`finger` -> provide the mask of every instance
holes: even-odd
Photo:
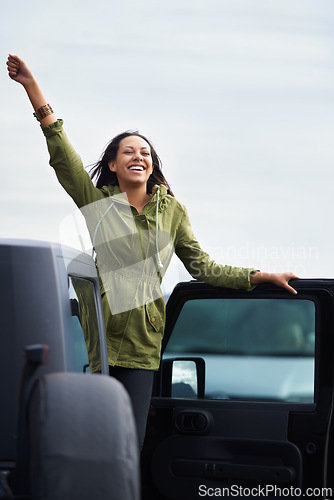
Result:
[[[8,61],[7,64],[8,69],[13,69],[17,70],[19,67],[19,65],[15,63]]]
[[[15,65],[8,63],[7,62],[7,67],[8,71],[15,71],[15,72],[19,71],[19,67],[18,67]]]
[[[11,55],[10,53],[9,57],[11,62],[13,62],[17,67],[24,66],[25,66],[25,64],[24,60],[15,55]]]
[[[7,70],[10,71],[16,71],[14,72],[20,71],[18,70],[20,69],[15,66],[9,65],[8,63],[7,68]]]
[[[20,63],[20,59],[19,57],[15,55],[9,54],[8,56],[8,60],[12,60],[10,61],[15,62],[18,64]]]
[[[8,58],[7,62],[7,66],[9,66],[14,67],[12,66],[18,67],[19,65],[19,63],[12,59]]]
[[[20,61],[16,59],[13,58],[13,56],[9,56],[7,62],[7,66],[11,68],[15,68],[15,69],[19,70],[20,66]]]
[[[289,278],[288,283],[288,287],[290,288],[288,288],[292,293],[296,294],[298,293],[289,283],[290,280],[293,279],[300,279],[299,276],[296,275],[292,273],[291,272]]]
[[[287,283],[284,286],[287,290],[295,295],[298,293],[292,286]]]
[[[293,287],[289,286],[287,287],[288,291],[289,291],[293,294],[296,295],[298,294],[297,289],[296,291]]]

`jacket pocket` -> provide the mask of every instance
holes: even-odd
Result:
[[[150,302],[145,304],[146,317],[149,323],[153,328],[157,332],[162,332],[164,329],[165,318],[163,313],[164,309],[164,303],[160,303],[160,298],[158,301]]]

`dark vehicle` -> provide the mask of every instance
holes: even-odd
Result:
[[[214,288],[198,281],[178,284],[167,302],[167,319],[161,367],[156,374],[146,437],[141,458],[142,500],[190,500],[206,497],[242,498],[283,497],[331,498],[334,494],[334,444],[333,440],[334,360],[334,280],[295,280],[293,286],[299,291],[297,296],[269,285],[262,285],[250,292]],[[127,395],[120,385],[108,376],[105,338],[97,273],[93,260],[85,254],[57,245],[33,242],[3,241],[0,246],[1,286],[1,352],[0,498],[91,499],[139,499],[139,465],[132,413]],[[89,374],[100,367],[101,375]]]
[[[139,499],[139,470],[138,447],[133,416],[129,398],[122,385],[108,375],[106,343],[97,272],[92,258],[69,248],[54,244],[33,241],[3,240],[0,243],[1,333],[0,362],[1,369],[0,384],[1,405],[0,422],[0,498],[76,500],[93,499]],[[90,370],[100,369],[101,374],[89,374]],[[95,333],[88,337],[87,331]]]
[[[332,498],[334,493],[333,390],[334,280],[300,279],[292,283],[298,292],[296,296],[274,286],[262,285],[250,292],[219,289],[197,282],[182,283],[176,287],[167,304],[167,321],[163,349],[163,361],[156,380],[143,456],[143,500],[177,499],[190,500],[205,497],[243,498],[276,497],[294,498],[300,496],[316,498]]]

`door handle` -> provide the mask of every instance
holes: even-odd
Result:
[[[211,414],[205,411],[196,412],[187,410],[188,411],[183,411],[176,415],[175,424],[178,430],[183,433],[199,434],[203,434],[209,429],[212,419]]]
[[[277,483],[292,483],[296,476],[294,467],[287,465],[274,465],[270,466],[264,465],[235,464],[227,462],[205,462],[201,461],[177,459],[173,461],[172,468],[173,472],[178,476],[189,477],[201,477],[209,479],[232,479],[260,481],[271,481]]]

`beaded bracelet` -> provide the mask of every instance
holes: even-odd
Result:
[[[34,111],[33,116],[39,121],[44,118],[51,114],[53,114],[53,110],[51,106],[48,104],[41,106],[35,113]]]

